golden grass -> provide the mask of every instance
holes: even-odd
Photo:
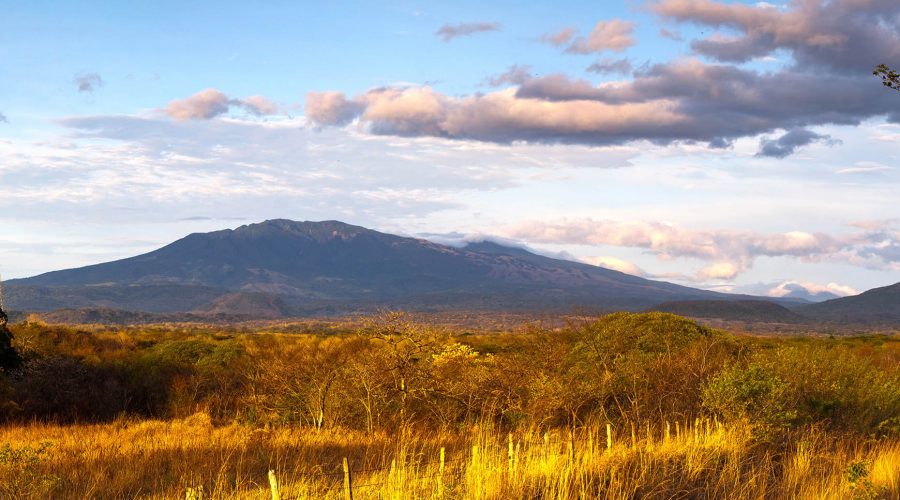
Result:
[[[775,453],[754,442],[744,425],[722,426],[706,420],[671,425],[670,439],[665,439],[665,423],[643,424],[621,428],[612,428],[612,448],[607,449],[606,426],[593,426],[573,431],[501,433],[484,426],[458,432],[422,433],[401,429],[395,433],[368,435],[354,431],[289,428],[256,429],[239,425],[213,426],[208,416],[201,414],[169,422],[124,420],[108,424],[63,426],[40,424],[0,427],[0,447],[10,445],[5,455],[0,450],[0,498],[185,498],[186,489],[203,487],[203,498],[269,498],[267,470],[275,469],[284,499],[313,498],[342,498],[342,458],[349,458],[355,499],[455,498],[494,499],[517,498],[811,498],[897,498],[900,494],[900,440],[854,444],[810,430],[787,452]],[[854,463],[863,475],[852,479],[847,471]],[[441,448],[446,449],[443,469],[440,462]]]

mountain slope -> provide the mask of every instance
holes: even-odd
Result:
[[[872,289],[858,295],[840,298],[798,307],[796,311],[806,316],[822,321],[841,323],[855,323],[886,324],[900,322],[900,282],[889,286]]]
[[[639,309],[670,300],[727,299],[738,297],[640,278],[604,268],[537,255],[520,248],[511,248],[489,242],[474,243],[460,249],[419,239],[391,235],[335,221],[311,222],[273,220],[229,230],[193,234],[147,254],[107,263],[49,273],[9,282],[9,301],[22,311],[64,307],[111,307],[162,312],[221,311],[234,307],[244,312],[258,304],[268,315],[297,313],[325,307],[351,309],[380,307],[556,309],[578,307]]]

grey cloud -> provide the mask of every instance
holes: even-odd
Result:
[[[479,22],[471,23],[445,24],[434,33],[445,42],[451,41],[452,39],[463,36],[470,36],[477,33],[496,31],[500,31],[501,26],[497,23]]]
[[[756,156],[761,156],[777,158],[784,158],[794,153],[799,148],[817,142],[825,140],[830,140],[830,136],[817,134],[807,129],[802,128],[798,128],[789,131],[777,139],[763,138],[760,142],[760,149]]]
[[[92,93],[97,89],[103,85],[103,81],[100,75],[95,73],[89,73],[85,74],[77,74],[73,77],[79,92],[85,92]]]
[[[631,82],[594,86],[583,80],[572,80],[562,75],[553,75],[528,81],[518,89],[518,97],[552,101],[595,100],[611,104],[668,102],[683,119],[672,127],[657,125],[642,131],[636,137],[665,143],[674,140],[692,140],[709,142],[713,145],[724,145],[736,138],[756,135],[780,128],[785,129],[827,124],[855,125],[870,117],[887,115],[890,120],[900,118],[900,101],[872,86],[867,75],[858,77],[800,72],[796,70],[762,73],[729,65],[703,63],[695,59],[651,66],[638,71]]]
[[[495,87],[511,84],[516,85],[520,85],[532,78],[531,71],[531,67],[526,65],[512,65],[503,73],[485,79],[484,84],[488,86]]]
[[[766,56],[777,48],[773,38],[768,35],[759,35],[751,37],[713,37],[701,40],[691,41],[691,48],[696,52],[723,62],[742,63],[754,58]]]
[[[521,98],[554,101],[588,100],[605,101],[606,94],[603,89],[596,87],[586,80],[581,79],[573,80],[563,74],[554,74],[528,80],[519,87],[516,93],[516,97]]]
[[[594,63],[587,68],[586,71],[604,75],[607,74],[630,74],[634,68],[628,59],[619,59],[615,60],[611,59],[604,59]]]
[[[807,0],[791,2],[785,11],[765,4],[747,5],[706,0],[661,0],[651,7],[656,13],[668,19],[737,31],[740,36],[732,37],[713,36],[692,43],[693,49],[699,53],[725,62],[741,62],[769,54],[779,48],[792,52],[797,68],[824,69],[839,72],[859,74],[870,70],[878,63],[900,60],[900,3],[895,0]]]
[[[0,123],[9,123],[9,121],[7,117],[1,112],[0,113]]]

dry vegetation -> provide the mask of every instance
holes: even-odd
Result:
[[[118,330],[85,329],[29,323],[15,325],[16,344],[27,363],[3,378],[0,398],[6,422],[0,428],[0,498],[184,498],[189,489],[204,498],[269,498],[267,470],[275,469],[283,498],[344,498],[342,460],[348,459],[355,498],[898,498],[900,489],[900,338],[881,336],[830,339],[736,337],[669,314],[614,314],[550,329],[534,325],[513,333],[484,335],[410,322],[406,316],[390,314],[352,325],[315,325],[314,331],[289,333],[220,331],[202,327],[146,327]]]

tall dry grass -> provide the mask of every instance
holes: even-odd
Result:
[[[809,429],[795,440],[799,444],[781,447],[757,444],[744,424],[721,425],[707,420],[671,423],[655,422],[610,429],[612,446],[608,448],[605,425],[544,433],[536,430],[509,434],[478,426],[455,432],[418,432],[403,428],[389,435],[334,429],[321,431],[289,427],[261,429],[237,425],[213,426],[208,416],[201,414],[169,422],[122,420],[107,424],[62,426],[39,424],[0,427],[0,477],[0,498],[184,498],[188,488],[203,488],[203,498],[269,498],[267,470],[275,469],[283,499],[343,498],[341,460],[347,457],[352,473],[354,498],[478,498],[557,498],[900,498],[900,441],[858,442]],[[441,447],[446,458],[441,465]]]

